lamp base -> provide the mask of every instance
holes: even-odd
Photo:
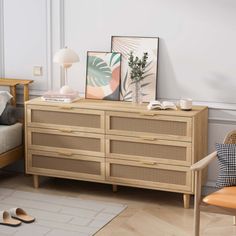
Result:
[[[63,86],[60,90],[60,93],[63,94],[71,94],[75,92],[74,90],[67,85]]]

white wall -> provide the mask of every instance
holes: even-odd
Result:
[[[236,98],[234,90],[236,86],[236,70],[235,61],[236,49],[235,45],[236,39],[236,2],[232,0],[147,0],[121,0],[117,1],[107,0],[43,0],[39,1],[25,0],[0,0],[4,2],[4,35],[0,34],[0,43],[3,38],[5,43],[4,64],[4,72],[6,76],[35,79],[31,94],[41,94],[43,90],[58,89],[62,83],[59,66],[52,63],[52,56],[59,48],[65,45],[78,51],[81,61],[69,70],[69,83],[84,94],[86,63],[86,51],[93,50],[110,51],[110,40],[112,35],[144,36],[160,36],[158,87],[158,99],[164,99],[177,100],[181,97],[192,97],[197,104],[210,105],[209,122],[209,152],[214,150],[215,142],[221,142],[228,131],[236,128]],[[32,77],[32,65],[43,65],[43,77]],[[210,165],[208,184],[214,183],[216,174],[216,163]]]

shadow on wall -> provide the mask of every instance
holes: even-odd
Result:
[[[173,99],[180,98],[181,94],[183,94],[183,88],[180,87],[176,78],[176,76],[173,65],[167,45],[164,39],[160,38],[159,39],[159,48],[158,69],[157,90],[157,97],[160,98],[165,99],[165,98],[169,99]],[[169,97],[165,92],[166,91],[171,90],[169,89],[173,90],[173,96]]]

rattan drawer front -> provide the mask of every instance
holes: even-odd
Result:
[[[150,138],[142,137],[138,138],[106,135],[106,156],[110,158],[116,158],[128,160],[141,160],[145,159],[153,161],[158,161],[158,163],[174,164],[187,166],[191,165],[191,143],[185,142],[172,141],[162,140],[158,140],[154,138]]]
[[[76,132],[68,133],[63,131],[57,130],[51,130],[35,128],[28,128],[28,148],[40,150],[51,151],[65,151],[69,153],[76,154],[82,154],[87,155],[100,156],[104,157],[104,135],[100,134],[95,134]]]
[[[105,169],[104,158],[93,157],[89,156],[73,155],[69,157],[60,153],[54,153],[42,151],[29,150],[28,154],[27,173],[36,173],[44,175],[50,175],[69,178],[72,177],[79,178],[100,179],[105,180]]]
[[[191,172],[188,167],[172,166],[162,164],[158,164],[154,162],[142,162],[126,161],[122,160],[106,159],[106,179],[109,181],[126,184],[130,184],[130,185],[149,188],[164,189],[188,191],[190,192],[192,191],[191,178]]]
[[[64,109],[67,107],[55,107],[33,106],[29,106],[27,117],[29,126],[47,128],[53,128],[58,127],[63,128],[63,127],[68,129],[81,131],[90,132],[104,133],[104,111],[77,109],[78,108]]]
[[[165,116],[156,114],[152,116],[148,116],[147,114],[122,113],[118,112],[106,112],[106,134],[113,134],[133,136],[154,136],[163,139],[167,139],[187,141],[191,141],[192,138],[191,125],[192,118],[185,117]]]

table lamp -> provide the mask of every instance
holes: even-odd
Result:
[[[65,47],[66,48],[61,49],[54,55],[53,62],[60,64],[64,69],[65,73],[65,85],[60,89],[60,93],[63,94],[69,94],[74,92],[74,90],[68,86],[68,80],[67,69],[72,66],[73,63],[79,62],[79,57],[76,53],[76,52],[69,48]]]

